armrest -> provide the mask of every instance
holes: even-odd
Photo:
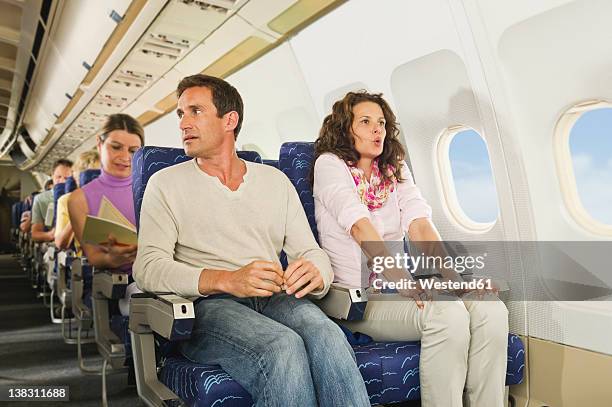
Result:
[[[108,270],[99,270],[94,268],[93,281],[93,294],[94,298],[119,299],[124,298],[128,283],[128,273],[112,273]]]
[[[85,283],[83,274],[84,272],[82,268],[89,267],[86,256],[79,259],[75,259],[72,263],[72,267],[70,269],[71,279],[70,284],[70,288],[72,292],[72,312],[75,316],[80,326],[84,329],[88,329],[91,325],[91,311],[88,306],[83,303],[83,292],[85,289]]]
[[[185,339],[190,336],[195,318],[194,307],[192,301],[170,294],[159,294],[143,293],[133,295],[131,299],[129,325],[138,395],[147,405],[166,406],[182,406],[186,405],[171,390],[158,380],[155,352],[155,344],[153,331],[167,339]]]
[[[351,321],[362,319],[364,314],[367,302],[367,294],[364,288],[354,288],[344,287],[333,283],[326,296],[319,300],[314,301],[323,311],[327,315],[333,318]]]
[[[125,361],[125,343],[111,330],[109,310],[108,304],[110,300],[124,299],[128,281],[128,277],[127,273],[112,273],[107,270],[99,270],[94,268],[93,274],[92,293],[93,317],[94,328],[96,344],[100,353],[106,360],[110,361],[111,365],[114,369],[118,369],[122,367]]]
[[[142,334],[154,332],[169,340],[177,340],[186,339],[190,337],[195,318],[194,304],[191,300],[172,294],[139,293],[132,295],[130,305],[130,316],[129,327],[132,332],[138,334]]]

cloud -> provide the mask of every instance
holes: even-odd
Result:
[[[580,199],[583,205],[589,214],[597,220],[606,224],[612,225],[612,158],[605,162],[595,163],[591,156],[585,153],[581,153],[572,157],[573,161],[577,187]]]
[[[480,174],[468,177],[455,178],[455,188],[460,205],[466,215],[472,220],[476,222],[488,223],[494,221],[498,215],[498,209],[497,192],[490,176]]]

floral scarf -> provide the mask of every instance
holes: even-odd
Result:
[[[391,176],[391,179],[384,179],[381,174],[378,164],[378,158],[372,161],[372,172],[369,182],[365,177],[364,172],[351,162],[347,163],[357,189],[361,202],[368,206],[369,211],[373,211],[382,207],[389,196],[395,190],[396,180],[394,174],[395,170],[393,166],[387,165],[387,174]]]

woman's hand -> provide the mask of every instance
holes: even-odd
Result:
[[[101,249],[104,253],[110,268],[117,268],[126,264],[130,264],[134,262],[137,254],[137,245],[127,245],[119,244],[113,236],[109,234],[107,243],[100,245]]]
[[[432,301],[432,293],[428,290],[422,289],[417,281],[416,287],[412,289],[399,289],[397,290],[400,295],[404,297],[408,297],[413,299],[419,309],[423,310],[425,305],[425,301]]]

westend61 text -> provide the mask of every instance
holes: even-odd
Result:
[[[492,290],[492,284],[490,279],[484,279],[468,281],[451,281],[423,280],[418,280],[402,279],[396,282],[390,281],[386,281],[382,279],[374,279],[371,286],[375,289],[414,289],[419,288],[425,290],[439,290],[443,291],[460,290]]]

